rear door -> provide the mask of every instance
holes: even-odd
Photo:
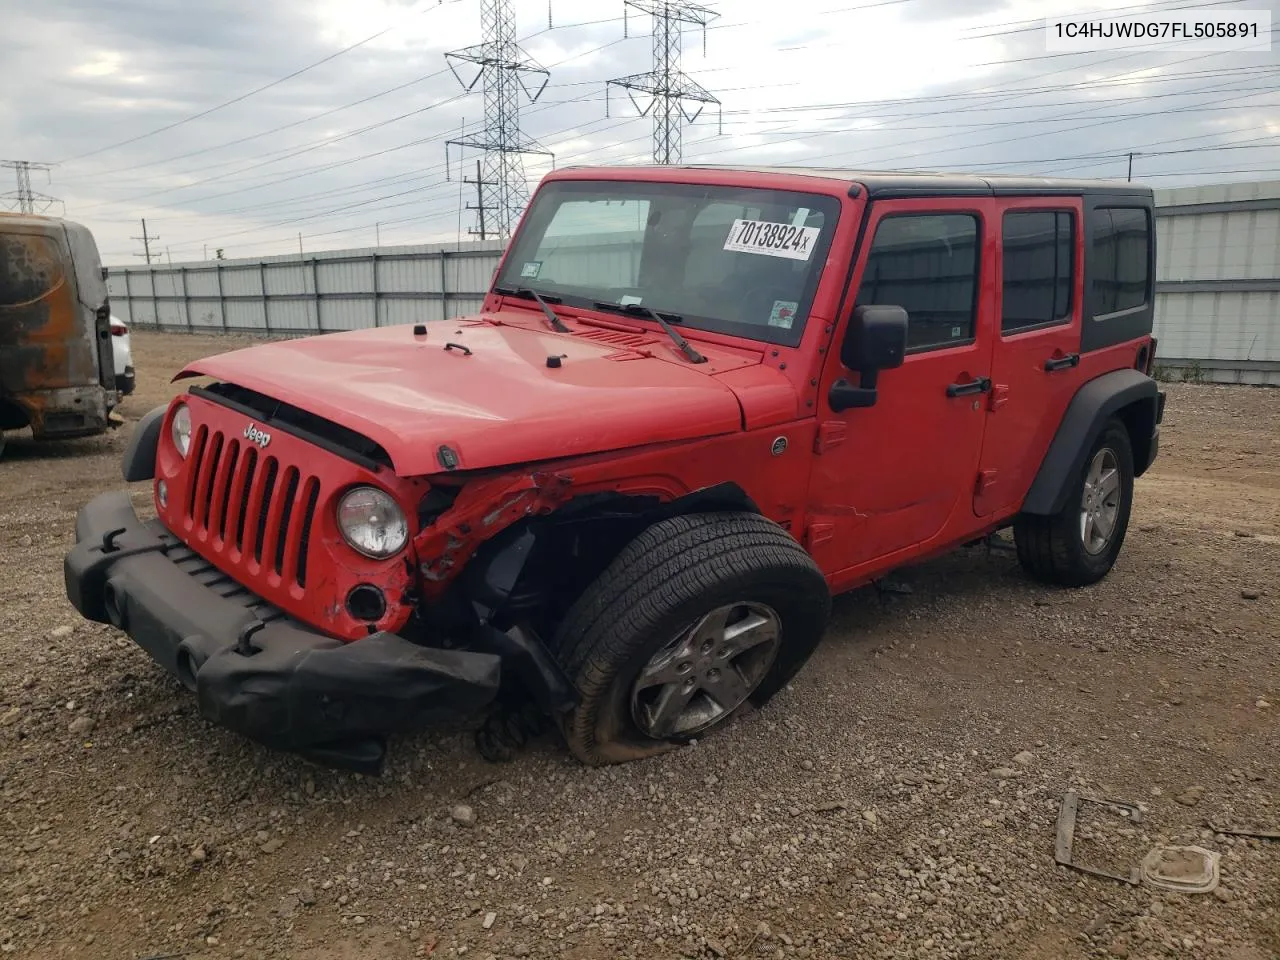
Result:
[[[987,519],[1016,512],[1079,383],[1079,372],[1083,286],[1082,204],[1080,198],[997,198],[993,227],[999,251],[998,305],[989,412],[973,503],[974,515]]]
[[[969,506],[982,443],[990,369],[995,300],[990,294],[995,275],[994,244],[990,241],[992,200],[988,197],[874,200],[854,277],[855,302],[845,304],[841,330],[856,304],[901,305],[909,314],[908,352],[902,367],[880,372],[875,406],[836,412],[826,405],[819,415],[819,436],[811,483],[807,547],[824,570],[836,576],[836,588],[842,590],[840,572],[856,581],[859,566],[883,566],[906,558],[928,545],[975,525]],[[849,376],[834,350],[825,367],[819,395],[827,397],[835,379]]]

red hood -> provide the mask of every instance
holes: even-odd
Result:
[[[190,363],[175,379],[202,375],[242,386],[314,413],[363,434],[385,448],[401,477],[441,472],[436,451],[445,443],[459,455],[459,469],[475,469],[600,452],[642,444],[693,439],[742,430],[743,414],[734,391],[710,375],[758,364],[758,356],[726,348],[702,349],[711,362],[695,366],[676,358],[658,358],[671,348],[662,334],[641,338],[595,333],[603,337],[651,342],[638,350],[509,324],[470,320],[430,324],[427,337],[415,337],[408,326],[362,330],[263,344]],[[563,356],[559,368],[548,367],[548,356]],[[471,350],[444,349],[449,341]]]

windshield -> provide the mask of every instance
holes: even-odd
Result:
[[[598,302],[651,308],[684,325],[788,345],[799,344],[840,208],[835,197],[775,190],[645,182],[563,181],[546,184],[538,194],[495,283],[506,291],[525,288],[560,298],[564,304],[591,308]]]

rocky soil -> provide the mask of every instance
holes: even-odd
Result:
[[[1280,842],[1220,835],[1206,825],[1280,828],[1280,390],[1171,385],[1160,460],[1139,486],[1130,538],[1114,574],[1095,588],[1064,593],[1029,584],[1007,552],[974,548],[902,573],[907,592],[862,591],[839,599],[825,644],[796,681],[767,708],[682,752],[620,768],[585,770],[548,736],[505,765],[484,762],[463,733],[440,734],[397,743],[387,776],[375,780],[325,770],[260,748],[201,721],[190,697],[119,633],[80,620],[64,598],[61,567],[79,505],[120,483],[118,462],[131,423],[106,438],[39,446],[15,434],[0,468],[0,953],[22,958],[356,958],[918,958],[1181,957],[1267,960],[1280,956]],[[1064,790],[1138,803],[1137,823],[1096,805],[1083,808],[1075,850],[1086,862],[1124,874],[1158,843],[1195,843],[1222,854],[1219,890],[1186,897],[1055,867],[1055,819]],[[122,411],[132,421],[171,394],[168,378],[184,361],[239,342],[135,333],[140,387]]]

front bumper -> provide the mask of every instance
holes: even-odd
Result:
[[[206,719],[276,749],[297,753],[317,763],[368,773],[381,773],[388,736],[458,720],[484,708],[499,694],[501,657],[491,653],[435,649],[420,646],[394,634],[378,633],[348,644],[313,631],[250,594],[182,544],[157,521],[140,522],[125,492],[114,492],[95,497],[76,516],[76,545],[64,559],[66,595],[83,617],[119,627],[197,697],[199,711]]]

